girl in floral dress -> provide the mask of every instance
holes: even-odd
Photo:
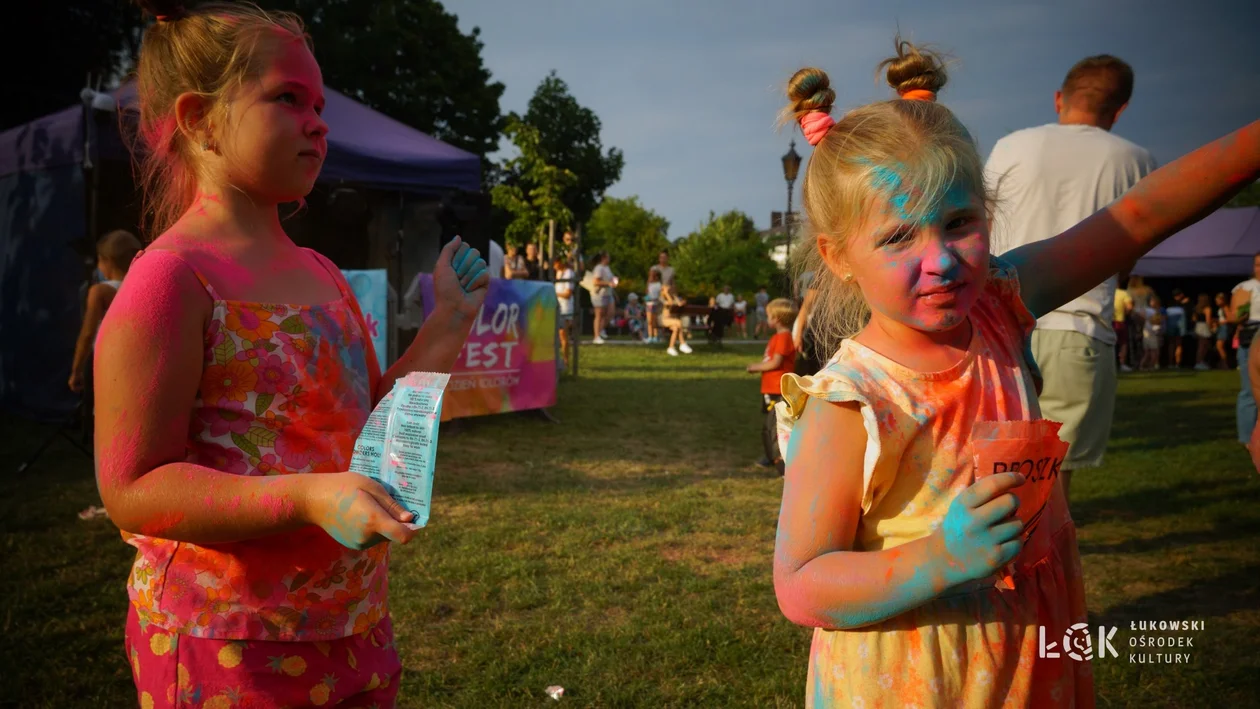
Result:
[[[407,543],[417,532],[404,524],[412,518],[375,481],[347,471],[356,437],[376,402],[409,370],[450,371],[484,298],[488,275],[484,259],[457,238],[444,248],[435,272],[436,310],[407,352],[382,376],[357,303],[339,270],[323,256],[293,244],[282,230],[277,205],[300,200],[312,189],[327,150],[322,77],[298,17],[237,3],[211,3],[189,10],[175,3],[144,3],[158,21],[145,32],[138,68],[147,209],[156,238],[138,258],[102,326],[96,357],[97,480],[107,511],[138,552],[130,575],[126,649],[141,706],[393,706],[400,670],[388,609],[388,541]]]

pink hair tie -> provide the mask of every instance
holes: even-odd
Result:
[[[900,98],[904,100],[918,100],[935,102],[937,94],[933,91],[925,89],[913,89],[900,94]]]
[[[821,111],[810,111],[800,118],[800,122],[804,136],[811,146],[815,146],[822,141],[828,131],[835,123],[829,114]]]

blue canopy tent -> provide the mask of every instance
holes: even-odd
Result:
[[[1260,207],[1222,208],[1198,222],[1184,229],[1153,249],[1136,264],[1132,271],[1133,275],[1156,278],[1227,277],[1251,277],[1254,257],[1260,252]]]
[[[0,133],[0,408],[36,417],[59,416],[73,409],[77,399],[66,387],[79,322],[87,272],[85,261],[97,236],[93,216],[98,191],[93,184],[103,160],[130,160],[117,111],[133,117],[137,95],[132,83],[108,95],[85,90],[83,103]],[[434,196],[481,190],[481,158],[430,137],[326,87],[326,104],[323,115],[330,128],[328,153],[319,181]]]

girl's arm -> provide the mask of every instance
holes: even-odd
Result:
[[[475,249],[465,246],[460,238],[456,237],[443,248],[438,258],[433,277],[435,302],[433,310],[406,351],[383,375],[375,391],[374,405],[391,391],[396,381],[410,372],[421,371],[447,373],[452,371],[487,294],[489,279],[488,267]]]
[[[85,314],[76,344],[71,371],[71,381],[81,381],[85,373],[95,337],[105,314],[116,293],[114,287],[99,283],[92,286],[87,294]]]
[[[363,544],[376,533],[403,542],[415,533],[385,515],[388,494],[371,480],[354,474],[257,476],[235,475],[185,461],[193,404],[203,372],[203,334],[212,306],[203,287],[175,255],[159,250],[152,250],[136,261],[128,275],[129,287],[119,292],[105,318],[96,353],[96,403],[95,438],[98,490],[113,522],[123,531],[200,544],[231,542],[274,534],[318,523],[346,546]]]
[[[1018,268],[1024,303],[1035,316],[1043,315],[1088,291],[1136,260],[1166,238],[1210,214],[1260,175],[1260,121],[1256,121],[1230,135],[1208,144],[1148,175],[1117,201],[1058,236],[1013,250],[1005,258]]]
[[[857,404],[833,404],[812,400],[795,427],[785,455],[787,462],[784,493],[776,540],[773,581],[780,609],[788,619],[800,625],[830,629],[858,628],[896,616],[931,600],[961,582],[986,576],[1005,562],[1001,558],[987,559],[965,545],[986,535],[958,522],[962,516],[954,508],[963,502],[971,512],[997,515],[997,521],[1013,511],[1013,495],[988,501],[1023,480],[1015,476],[991,475],[961,494],[948,513],[941,530],[926,537],[885,551],[854,551],[854,543],[861,510],[866,433]],[[1011,559],[1018,550],[1017,539],[1006,551]],[[976,502],[987,504],[974,511],[969,507]],[[985,498],[974,497],[973,491],[979,489]]]

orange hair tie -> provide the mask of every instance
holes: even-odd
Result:
[[[900,98],[904,100],[918,100],[935,102],[937,94],[933,91],[924,89],[913,89],[900,94]]]

